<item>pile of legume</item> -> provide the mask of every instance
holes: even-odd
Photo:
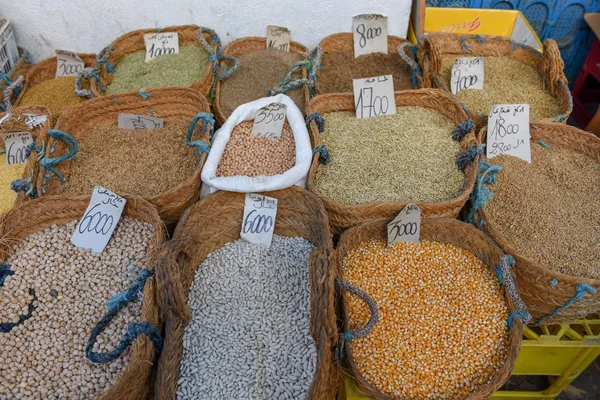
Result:
[[[59,77],[41,82],[27,89],[19,102],[19,106],[23,106],[42,105],[48,107],[53,115],[54,119],[58,119],[65,109],[76,105],[86,100],[85,98],[79,97],[75,94],[75,77]],[[84,82],[83,88],[89,89],[89,82]]]
[[[396,115],[359,119],[352,112],[332,112],[324,115],[327,130],[320,136],[331,156],[329,164],[319,166],[315,180],[316,189],[325,197],[347,204],[356,204],[372,202],[417,201],[442,201],[454,197],[463,190],[465,178],[456,165],[456,158],[461,150],[460,144],[450,137],[455,124],[439,112],[424,107],[398,107]]]
[[[192,313],[191,322],[185,329],[183,340],[183,350],[177,399],[306,399],[315,371],[317,358],[315,343],[310,334],[310,291],[308,257],[313,245],[301,237],[285,237],[274,235],[270,248],[238,240],[210,253],[197,270],[188,297],[188,305]]]
[[[165,122],[164,128],[147,130],[123,130],[114,125],[97,127],[91,132],[78,140],[79,150],[68,174],[68,184],[67,193],[74,195],[90,194],[95,186],[100,185],[118,193],[126,193],[141,196],[151,196],[165,192],[188,179],[194,172],[198,157],[197,149],[186,146],[185,139],[188,123],[182,122]]]
[[[141,267],[145,266],[146,252],[154,230],[150,224],[124,216],[104,252],[97,254],[77,248],[69,242],[77,222],[59,226],[55,225],[31,235],[15,246],[15,251],[6,263],[15,274],[6,277],[0,288],[0,322],[17,322],[20,315],[27,315],[30,302],[35,308],[29,318],[8,332],[0,332],[0,398],[94,398],[116,383],[129,361],[130,355],[129,349],[119,358],[107,364],[92,364],[85,356],[85,347],[93,327],[106,312],[106,304],[114,295],[127,289],[137,277]],[[93,351],[113,351],[126,331],[128,322],[139,321],[141,314],[141,300],[137,300],[121,310],[98,340]],[[36,301],[30,290],[35,290]]]
[[[253,121],[245,121],[236,126],[231,133],[230,139],[221,157],[217,170],[217,176],[235,176],[239,175],[252,177],[261,176],[271,176],[283,173],[295,165],[295,143],[293,133],[287,120],[284,124],[281,136],[277,141],[269,138],[252,136]]]
[[[508,313],[502,290],[492,270],[472,253],[454,245],[424,240],[417,244],[397,242],[388,249],[384,240],[375,239],[360,244],[350,251],[343,260],[344,278],[372,296],[380,312],[379,321],[369,335],[350,344],[353,358],[361,375],[380,392],[402,399],[447,399],[464,398],[490,381],[501,367],[507,356],[508,331],[506,322]],[[363,301],[349,294],[348,299],[350,329],[362,328],[369,319],[369,310]]]
[[[394,90],[405,90],[413,88],[411,79],[412,71],[406,62],[396,53],[389,54],[379,53],[375,53],[364,55],[354,58],[353,52],[348,51],[344,52],[332,52],[324,53],[322,59],[322,68],[319,74],[318,84],[320,93],[328,93],[353,92],[353,79],[365,78],[390,74],[393,76]]]
[[[587,156],[570,149],[545,148],[537,144],[531,144],[531,164],[511,156],[499,156],[490,160],[491,164],[503,166],[502,171],[498,174],[496,183],[489,186],[494,195],[485,208],[497,231],[510,242],[520,254],[558,272],[600,280],[600,163]]]
[[[239,67],[232,76],[221,81],[220,94],[220,105],[227,118],[238,106],[268,96],[271,89],[283,80],[293,64],[303,59],[302,55],[292,52],[280,50],[270,50],[266,49],[245,54],[238,57]],[[303,112],[305,102],[303,89],[299,88],[286,93],[295,103]],[[299,72],[294,74],[294,78],[301,78],[303,74]]]
[[[171,54],[158,57],[149,62],[145,62],[146,51],[140,51],[130,54],[118,62],[114,67],[112,82],[107,87],[107,93],[112,94],[145,89],[175,86],[180,87],[188,86],[200,80],[207,68],[209,55],[207,51],[199,45],[180,46],[179,54]]]
[[[553,117],[559,113],[559,106],[557,101],[544,86],[542,79],[535,68],[507,57],[484,57],[484,86],[483,90],[469,89],[460,91],[455,97],[460,101],[470,110],[487,116],[494,104],[530,104],[530,119],[533,120]],[[442,75],[444,79],[444,84],[450,87],[451,72],[456,57],[452,56],[442,59]]]

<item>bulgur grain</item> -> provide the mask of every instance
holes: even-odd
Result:
[[[55,78],[41,82],[27,89],[19,103],[19,106],[25,106],[42,105],[49,108],[55,120],[62,114],[65,109],[77,105],[87,99],[79,97],[75,94],[75,77],[66,77]],[[83,88],[89,89],[89,82],[84,82]]]

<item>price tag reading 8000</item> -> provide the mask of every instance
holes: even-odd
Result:
[[[241,238],[251,243],[260,244],[270,247],[274,230],[275,221],[277,210],[278,200],[267,196],[253,193],[247,193],[245,200],[245,205],[242,223]]]
[[[491,110],[488,119],[487,135],[486,154],[487,158],[492,158],[496,156],[506,154],[518,157],[530,163],[531,163],[530,135],[529,128],[529,104],[518,104],[514,105],[506,104],[501,105],[494,105]]]
[[[355,58],[365,54],[376,53],[388,53],[387,17],[379,14],[361,14],[353,17],[352,30],[353,28],[354,52]]]
[[[252,130],[252,136],[257,137],[266,137],[277,141],[281,136],[283,127],[286,119],[287,107],[285,104],[279,103],[273,103],[261,108],[257,111]]]
[[[355,79],[353,81],[355,109],[357,118],[368,118],[383,115],[392,115],[396,114],[396,110],[393,81],[392,75],[386,75],[371,78]]]
[[[417,205],[413,204],[407,204],[393,221],[388,224],[388,247],[399,241],[406,242],[418,243],[420,238],[421,209]]]
[[[27,132],[16,132],[3,135],[2,138],[5,144],[6,154],[6,165],[20,164],[27,162],[26,152],[26,148],[33,142],[31,135]]]

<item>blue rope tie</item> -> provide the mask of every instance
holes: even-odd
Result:
[[[321,145],[316,147],[313,149],[313,156],[318,153],[319,153],[318,163],[325,165],[329,163],[330,161],[330,154],[327,149],[325,145]]]
[[[54,158],[50,158],[46,157],[40,161],[40,166],[53,173],[58,177],[62,186],[65,182],[65,179],[61,173],[57,171],[54,167],[58,164],[70,158],[74,158],[74,157],[78,150],[78,143],[73,137],[66,133],[58,130],[52,129],[48,131],[48,136],[61,141],[66,145],[69,149],[67,153],[61,156]],[[49,173],[47,173],[48,178]]]
[[[467,44],[464,36],[461,36],[460,40],[461,44],[462,52],[465,53],[469,53],[470,51],[470,46]]]
[[[472,145],[471,147],[465,150],[457,156],[456,164],[459,170],[464,171],[467,167],[473,163],[477,156],[482,154],[482,149],[477,147],[476,145]]]
[[[14,271],[11,270],[8,264],[0,264],[0,287],[4,286],[4,282],[6,277],[13,275],[14,275]]]
[[[476,128],[476,126],[474,122],[469,118],[465,120],[456,125],[456,126],[453,130],[452,135],[452,139],[460,142],[468,133]]]
[[[93,329],[85,349],[87,358],[92,362],[99,363],[107,363],[112,361],[122,355],[123,353],[137,337],[138,335],[143,334],[149,337],[154,344],[156,353],[161,353],[163,341],[155,325],[149,322],[133,323],[129,323],[127,332],[124,334],[114,351],[106,353],[93,352],[93,347],[96,342],[98,337],[110,323],[114,317],[118,314],[119,310],[135,299],[138,293],[141,293],[149,277],[153,275],[155,271],[144,268],[134,283],[126,292],[118,294],[110,300],[107,304],[109,310],[100,320]]]
[[[318,111],[307,116],[305,120],[306,122],[307,129],[310,129],[310,122],[313,121],[317,124],[318,130],[321,134],[325,131],[325,121]]]
[[[563,310],[569,307],[573,304],[578,300],[582,299],[586,294],[596,294],[597,290],[589,285],[585,283],[581,283],[576,286],[576,292],[574,296],[570,299],[563,305],[556,308],[552,313],[542,316],[533,326],[537,327],[541,324],[547,319],[553,317],[557,315]]]
[[[481,44],[485,43],[486,39],[486,38],[478,34],[474,36],[477,41]]]
[[[554,279],[550,280],[550,282],[549,282],[552,287],[554,287],[558,285],[558,280],[556,278],[552,278]]]
[[[543,147],[547,149],[551,149],[551,146],[546,143],[541,139],[537,141],[536,142],[536,143]]]
[[[311,90],[314,83],[309,79],[304,78],[296,79],[293,78],[293,74],[302,69],[302,68],[306,68],[309,73],[312,69],[312,62],[309,60],[302,60],[304,61],[299,61],[293,64],[288,72],[282,81],[270,90],[269,89],[268,95],[271,96],[282,93],[286,93],[294,89],[307,85],[310,91]]]
[[[531,318],[531,317],[530,313],[526,310],[527,311],[520,311],[516,309],[515,310],[509,314],[509,315],[507,319],[507,325],[509,329],[512,329],[514,320],[514,318],[519,318],[523,320],[524,321]]]
[[[239,68],[239,60],[231,55],[222,55],[222,46],[220,38],[214,30],[204,27],[200,27],[197,32],[197,37],[200,43],[209,54],[209,61],[213,62],[212,68],[212,72],[214,76],[213,82],[209,94],[211,99],[215,99],[215,91],[217,83],[221,80],[229,77]],[[225,66],[221,66],[221,61],[232,61],[234,65],[228,70]],[[210,46],[202,34],[206,33],[212,37]],[[223,72],[220,74],[218,73],[219,69]]]
[[[19,320],[15,323],[0,323],[0,333],[6,333],[10,332],[14,328],[22,324],[31,317],[36,308],[34,304],[38,299],[36,293],[34,289],[30,288],[28,293],[33,297],[31,301],[28,306],[28,311],[26,315],[19,315]]]
[[[493,197],[493,193],[485,184],[495,183],[497,175],[502,169],[502,167],[493,165],[481,160],[480,159],[478,166],[478,174],[476,184],[471,196],[471,209],[468,214],[466,221],[469,223],[473,223],[473,218],[476,211],[487,205],[488,201]]]
[[[211,113],[200,112],[193,118],[188,129],[186,136],[186,144],[190,147],[198,147],[198,160],[196,166],[197,168],[201,160],[202,154],[210,154],[210,146],[202,140],[191,141],[192,136],[197,124],[199,120],[203,120],[203,127],[202,134],[205,134],[210,125],[210,129],[209,138],[211,142],[214,134],[214,117]]]
[[[24,192],[26,196],[28,196],[33,199],[38,198],[37,190],[36,192],[34,185],[33,186],[29,179],[28,180],[20,179],[16,179],[12,181],[10,185],[10,189],[17,193]]]
[[[136,94],[136,96],[141,97],[145,100],[151,97],[152,95],[149,93],[145,92],[145,90],[146,89],[142,88],[139,93]]]

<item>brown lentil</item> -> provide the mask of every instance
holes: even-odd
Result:
[[[0,322],[15,322],[28,312],[28,305],[33,299],[28,290],[34,289],[38,300],[34,302],[35,309],[30,318],[7,333],[0,333],[0,398],[40,398],[47,399],[70,398],[95,398],[116,383],[131,357],[128,349],[121,357],[107,364],[90,363],[85,356],[85,347],[93,327],[105,313],[107,301],[130,286],[145,265],[146,252],[154,230],[150,224],[124,216],[104,251],[101,255],[80,249],[69,243],[77,221],[60,226],[53,226],[33,234],[15,245],[13,254],[6,262],[15,274],[6,278],[0,292]],[[129,323],[140,321],[142,300],[137,300],[121,310],[98,339],[93,351],[111,351],[117,346]]]
[[[398,242],[387,249],[385,240],[376,239],[356,245],[343,260],[343,277],[369,294],[377,304],[380,314],[379,321],[369,335],[350,344],[354,361],[362,376],[378,390],[391,396],[404,399],[447,399],[464,398],[491,380],[503,364],[507,356],[508,331],[506,322],[508,311],[501,288],[492,270],[472,253],[454,245],[423,240],[419,244]],[[356,297],[348,295],[349,329],[363,328],[369,318],[369,311],[364,302]]]
[[[74,106],[86,100],[85,98],[78,97],[75,93],[75,77],[58,77],[37,84],[27,89],[18,105],[21,106],[42,105],[49,108],[55,120],[61,115],[63,111],[69,107]],[[83,88],[89,89],[89,82],[84,82]]]
[[[519,253],[557,272],[589,278],[600,279],[600,164],[589,157],[573,150],[556,148],[547,149],[537,144],[531,144],[531,164],[511,156],[497,156],[490,160],[492,164],[504,167],[498,174],[496,183],[489,186],[494,194],[485,209],[499,233],[510,241]]]
[[[262,176],[271,176],[284,173],[295,165],[295,143],[293,133],[287,120],[284,124],[281,136],[276,141],[269,138],[252,136],[253,121],[244,121],[236,126],[231,133],[230,139],[225,148],[217,169],[216,176],[247,176],[251,177]]]
[[[245,54],[238,57],[239,63],[238,70],[230,77],[221,81],[220,94],[220,105],[227,118],[238,106],[268,96],[270,90],[283,81],[293,64],[304,59],[302,55],[292,52],[280,50],[270,50],[266,49]],[[304,111],[305,102],[303,89],[299,88],[286,93],[295,103],[301,111]],[[293,77],[302,78],[301,72],[297,72]]]
[[[198,157],[197,149],[186,146],[185,139],[188,123],[180,122],[165,122],[164,128],[149,130],[120,130],[116,125],[95,127],[93,131],[78,140],[79,150],[68,174],[68,184],[67,193],[73,195],[91,194],[94,187],[99,185],[121,194],[131,194],[145,197],[160,194],[182,183],[194,172]]]
[[[374,202],[415,201],[441,201],[454,197],[463,189],[465,178],[456,166],[456,158],[461,148],[459,143],[451,139],[451,133],[455,125],[452,121],[436,111],[421,107],[398,107],[396,115],[359,119],[352,112],[333,112],[325,114],[326,130],[321,136],[331,155],[330,164],[318,166],[315,183],[317,190],[324,196],[346,204],[356,204]]]
[[[534,120],[554,117],[559,114],[559,106],[557,101],[544,86],[542,79],[535,68],[508,57],[484,57],[484,86],[482,90],[474,89],[462,90],[455,97],[469,109],[487,116],[494,104],[530,104],[530,119]],[[445,83],[449,88],[452,68],[457,57],[447,57],[442,60],[442,73]]]
[[[402,90],[413,89],[412,82],[412,70],[398,53],[389,54],[379,53],[375,53],[364,55],[354,58],[353,52],[332,52],[324,53],[322,59],[322,69],[319,73],[318,83],[319,93],[328,93],[353,92],[353,79],[367,78],[371,77],[391,74],[393,76],[394,90]]]

